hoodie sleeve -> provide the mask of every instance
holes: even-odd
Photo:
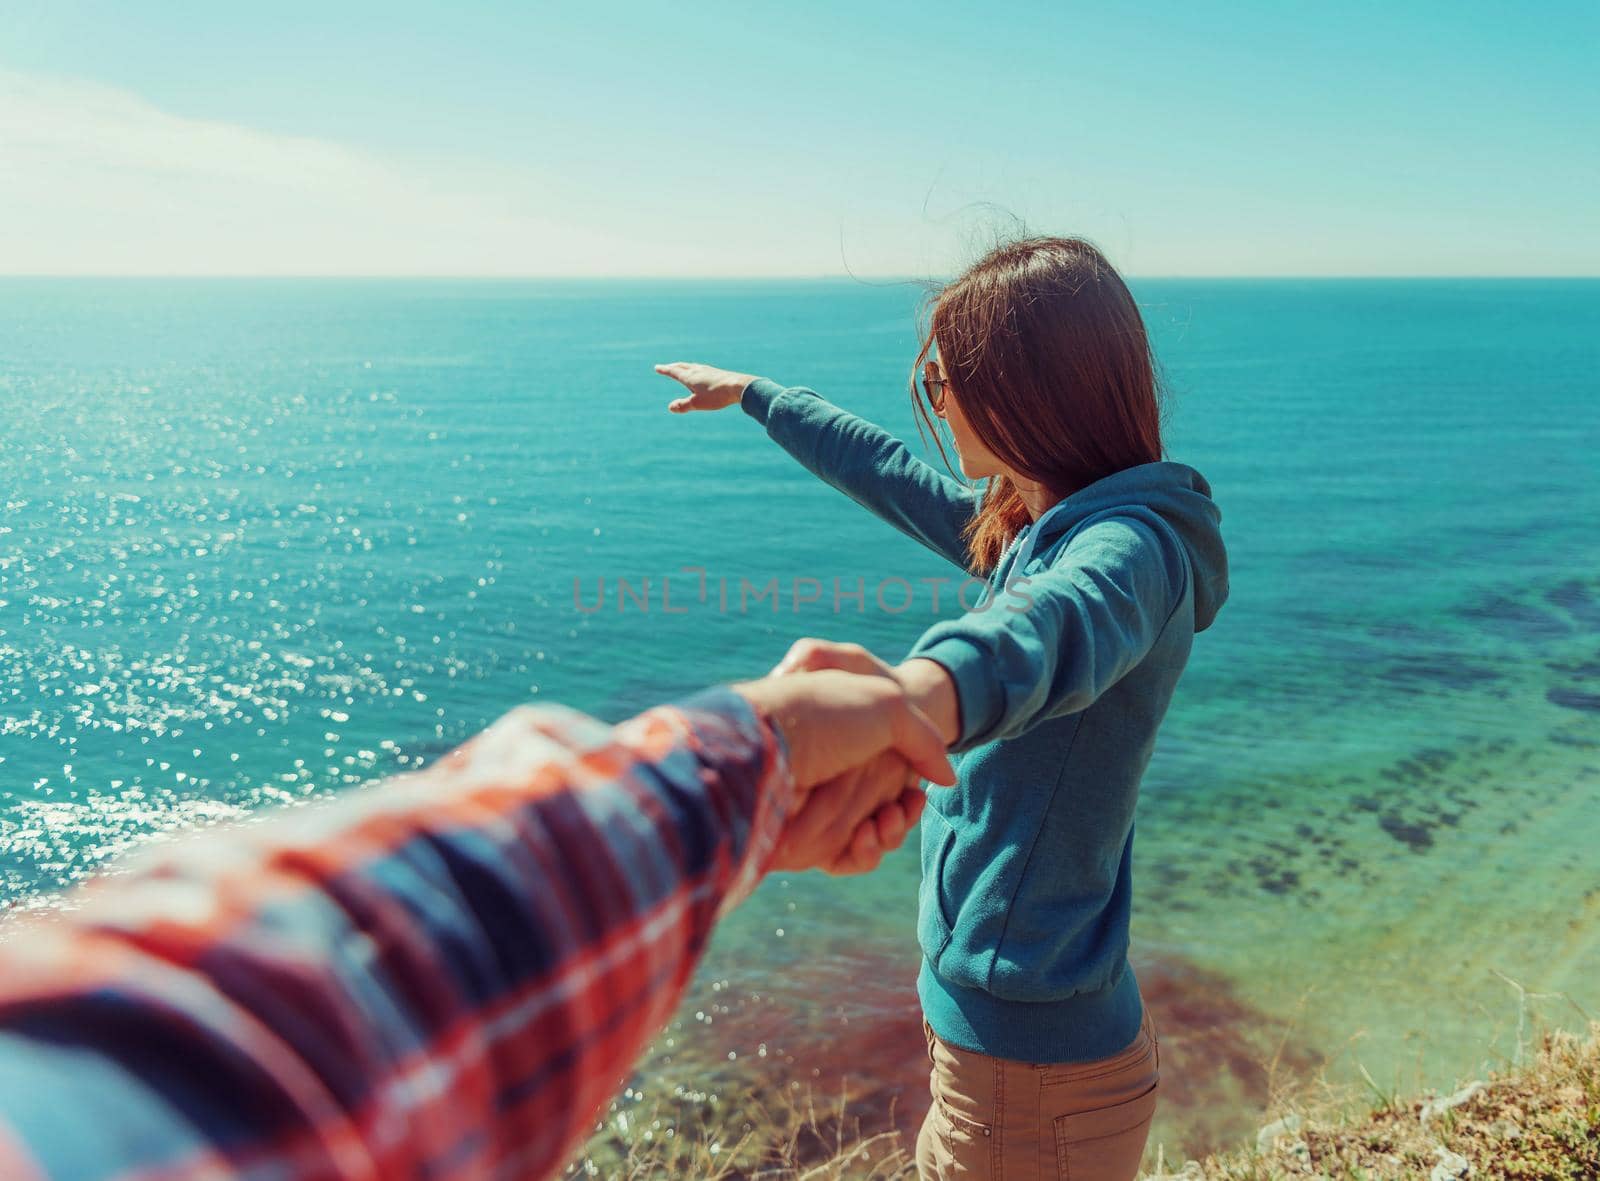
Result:
[[[1147,655],[1183,598],[1188,566],[1179,541],[1168,532],[1131,516],[1106,517],[1083,528],[1041,573],[1008,581],[987,608],[935,624],[918,640],[906,658],[933,659],[951,673],[960,703],[960,738],[951,748],[960,752],[982,743],[1020,734],[1046,718],[1084,710]]]
[[[964,570],[968,565],[962,530],[978,508],[977,493],[914,456],[902,441],[881,428],[838,407],[807,387],[785,387],[766,378],[757,378],[743,390],[740,408],[765,426],[768,435],[814,474],[868,510]]]

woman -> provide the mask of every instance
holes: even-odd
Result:
[[[1156,377],[1145,328],[1128,288],[1096,248],[1078,239],[1030,238],[996,248],[938,294],[916,366],[927,402],[917,410],[947,423],[964,475],[985,484],[980,493],[915,458],[899,440],[802,388],[688,363],[656,367],[688,389],[669,408],[680,413],[739,404],[810,471],[991,586],[983,607],[933,625],[893,669],[856,647],[802,640],[779,667],[872,667],[900,681],[961,757],[957,788],[930,794],[922,825],[918,937],[923,956],[918,982],[935,1096],[916,1148],[922,1177],[1133,1178],[1154,1113],[1159,1059],[1154,1032],[1127,960],[1133,820],[1138,786],[1196,632],[1210,625],[1228,594],[1226,556],[1208,483],[1190,466],[1164,461]]]

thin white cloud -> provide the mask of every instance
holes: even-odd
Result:
[[[0,71],[0,274],[560,274],[637,273],[641,245],[607,232],[544,219],[530,206],[537,197],[536,181],[527,177],[496,190],[456,187],[423,169],[322,140],[263,132],[227,123],[177,116],[127,92],[91,83]],[[653,244],[650,270],[696,269],[692,252]]]

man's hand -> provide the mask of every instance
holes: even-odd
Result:
[[[832,874],[859,874],[875,870],[886,853],[898,847],[918,821],[927,800],[918,776],[892,750],[859,767],[846,772],[811,791],[802,807],[789,820],[771,869],[798,870],[816,867]],[[862,816],[863,806],[871,810]]]
[[[655,365],[655,372],[670,377],[685,387],[688,393],[669,402],[668,409],[674,413],[686,413],[699,410],[720,410],[738,402],[745,387],[755,379],[754,375],[736,373],[699,363],[675,362]]]
[[[867,873],[876,869],[885,854],[901,845],[910,831],[916,827],[927,801],[927,796],[920,786],[915,790],[904,792],[898,800],[881,806],[870,820],[858,826],[845,853],[831,864],[822,867],[825,872],[838,875]]]
[[[898,845],[921,814],[921,779],[948,786],[956,780],[938,732],[891,678],[823,670],[770,677],[732,686],[771,718],[788,743],[799,800],[772,868],[783,869],[823,868],[836,873],[865,872],[876,866],[884,852]]]
[[[938,733],[929,720],[907,700],[905,693],[893,679],[862,676],[839,670],[821,670],[739,683],[731,687],[775,720],[788,742],[795,785],[805,791],[863,764],[882,753],[893,749],[910,769],[939,784],[953,785],[956,777]]]
[[[783,675],[796,672],[833,669],[893,679],[906,692],[912,704],[934,723],[946,745],[955,743],[960,735],[959,699],[951,675],[935,661],[919,658],[909,660],[897,666],[891,666],[859,644],[804,638],[795,642],[770,675]]]

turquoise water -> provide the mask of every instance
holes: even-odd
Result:
[[[670,417],[654,361],[694,358],[802,384],[916,441],[906,388],[917,288],[838,282],[582,282],[0,281],[0,487],[0,889],[12,908],[40,905],[116,851],[155,833],[353,784],[433,757],[519,701],[557,699],[612,719],[705,684],[761,671],[803,633],[858,640],[895,659],[936,616],[924,579],[952,572],[803,472],[740,413]],[[1437,1086],[1514,1058],[1538,1023],[1576,1025],[1600,1004],[1600,409],[1600,282],[1149,281],[1135,284],[1171,385],[1168,450],[1212,481],[1233,563],[1233,598],[1197,644],[1143,787],[1136,858],[1135,959],[1161,1028],[1168,1087],[1157,1138],[1174,1153],[1248,1132],[1272,1089],[1307,1080]],[[681,1020],[646,1061],[632,1096],[737,1095],[801,1079],[851,1090],[866,1123],[920,1116],[922,1058],[913,996],[915,856],[906,848],[871,878],[775,877],[720,931]],[[739,598],[777,578],[782,601]]]

